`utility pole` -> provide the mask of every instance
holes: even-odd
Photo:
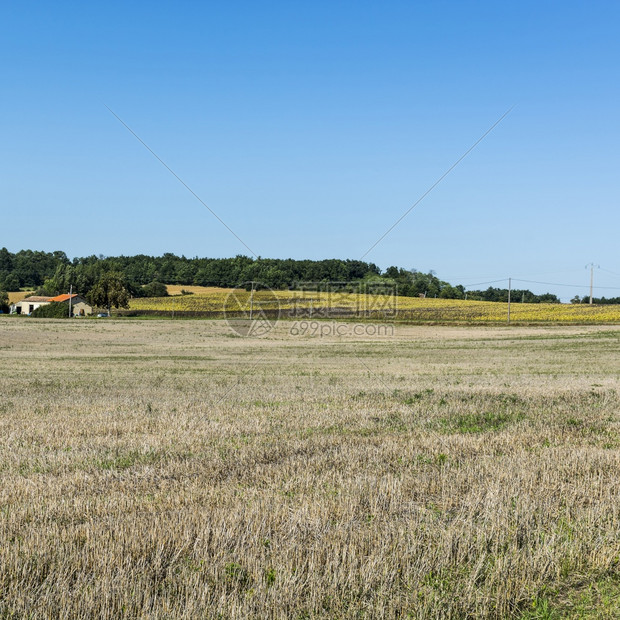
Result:
[[[592,305],[593,303],[593,271],[595,267],[599,269],[599,266],[594,264],[595,263],[591,263],[587,265],[586,266],[586,270],[589,266],[590,270],[590,289],[589,304]]]
[[[254,285],[254,281],[252,281],[251,284],[250,306],[250,321],[252,321],[253,313],[253,305]]]
[[[69,318],[73,317],[72,316],[72,285],[70,285],[69,302]]]
[[[508,281],[508,313],[507,320],[508,324],[510,324],[511,316],[511,278],[509,278]]]

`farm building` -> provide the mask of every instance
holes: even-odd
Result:
[[[68,306],[71,299],[71,310],[73,316],[84,316],[93,314],[93,308],[80,296],[76,294],[63,294],[54,297],[36,296],[30,296],[11,306],[11,313],[22,314],[31,314],[36,308],[53,302],[64,303]]]
[[[64,294],[51,298],[49,302],[56,302],[69,304],[69,300],[71,299],[72,316],[80,316],[91,315],[93,312],[93,307],[86,302],[82,297],[76,294],[68,295],[70,294]]]
[[[45,296],[29,296],[11,306],[11,314],[30,314],[37,308],[50,302],[52,298]]]

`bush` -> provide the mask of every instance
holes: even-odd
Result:
[[[142,287],[142,291],[145,297],[163,297],[168,296],[167,288],[165,284],[158,282],[152,282]]]
[[[69,318],[68,314],[69,310],[67,304],[58,302],[52,302],[48,304],[40,306],[32,312],[31,316],[37,318]]]

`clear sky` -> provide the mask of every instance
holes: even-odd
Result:
[[[599,295],[620,296],[620,185],[620,2],[317,1],[289,2],[112,2],[4,3],[0,17],[1,117],[0,247],[66,251],[69,256],[165,253],[217,257],[251,253],[105,109],[107,105],[147,143],[258,256],[284,258],[360,258],[395,221],[513,105],[515,109],[365,258],[384,268],[390,265],[429,270],[454,283],[475,283],[510,277],[563,284],[584,283],[582,288],[515,283],[539,292],[550,290],[566,299],[588,290],[587,262],[601,265],[595,276]]]

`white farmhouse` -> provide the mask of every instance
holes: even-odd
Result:
[[[37,308],[43,305],[49,304],[53,297],[41,296],[30,296],[16,303],[11,306],[11,313],[22,314],[30,314]]]
[[[12,314],[24,314],[29,315],[38,307],[52,303],[52,302],[63,303],[69,306],[69,300],[71,300],[71,312],[73,316],[84,316],[93,314],[93,308],[80,296],[76,294],[64,294],[53,297],[41,296],[30,296],[12,305],[10,310]]]

